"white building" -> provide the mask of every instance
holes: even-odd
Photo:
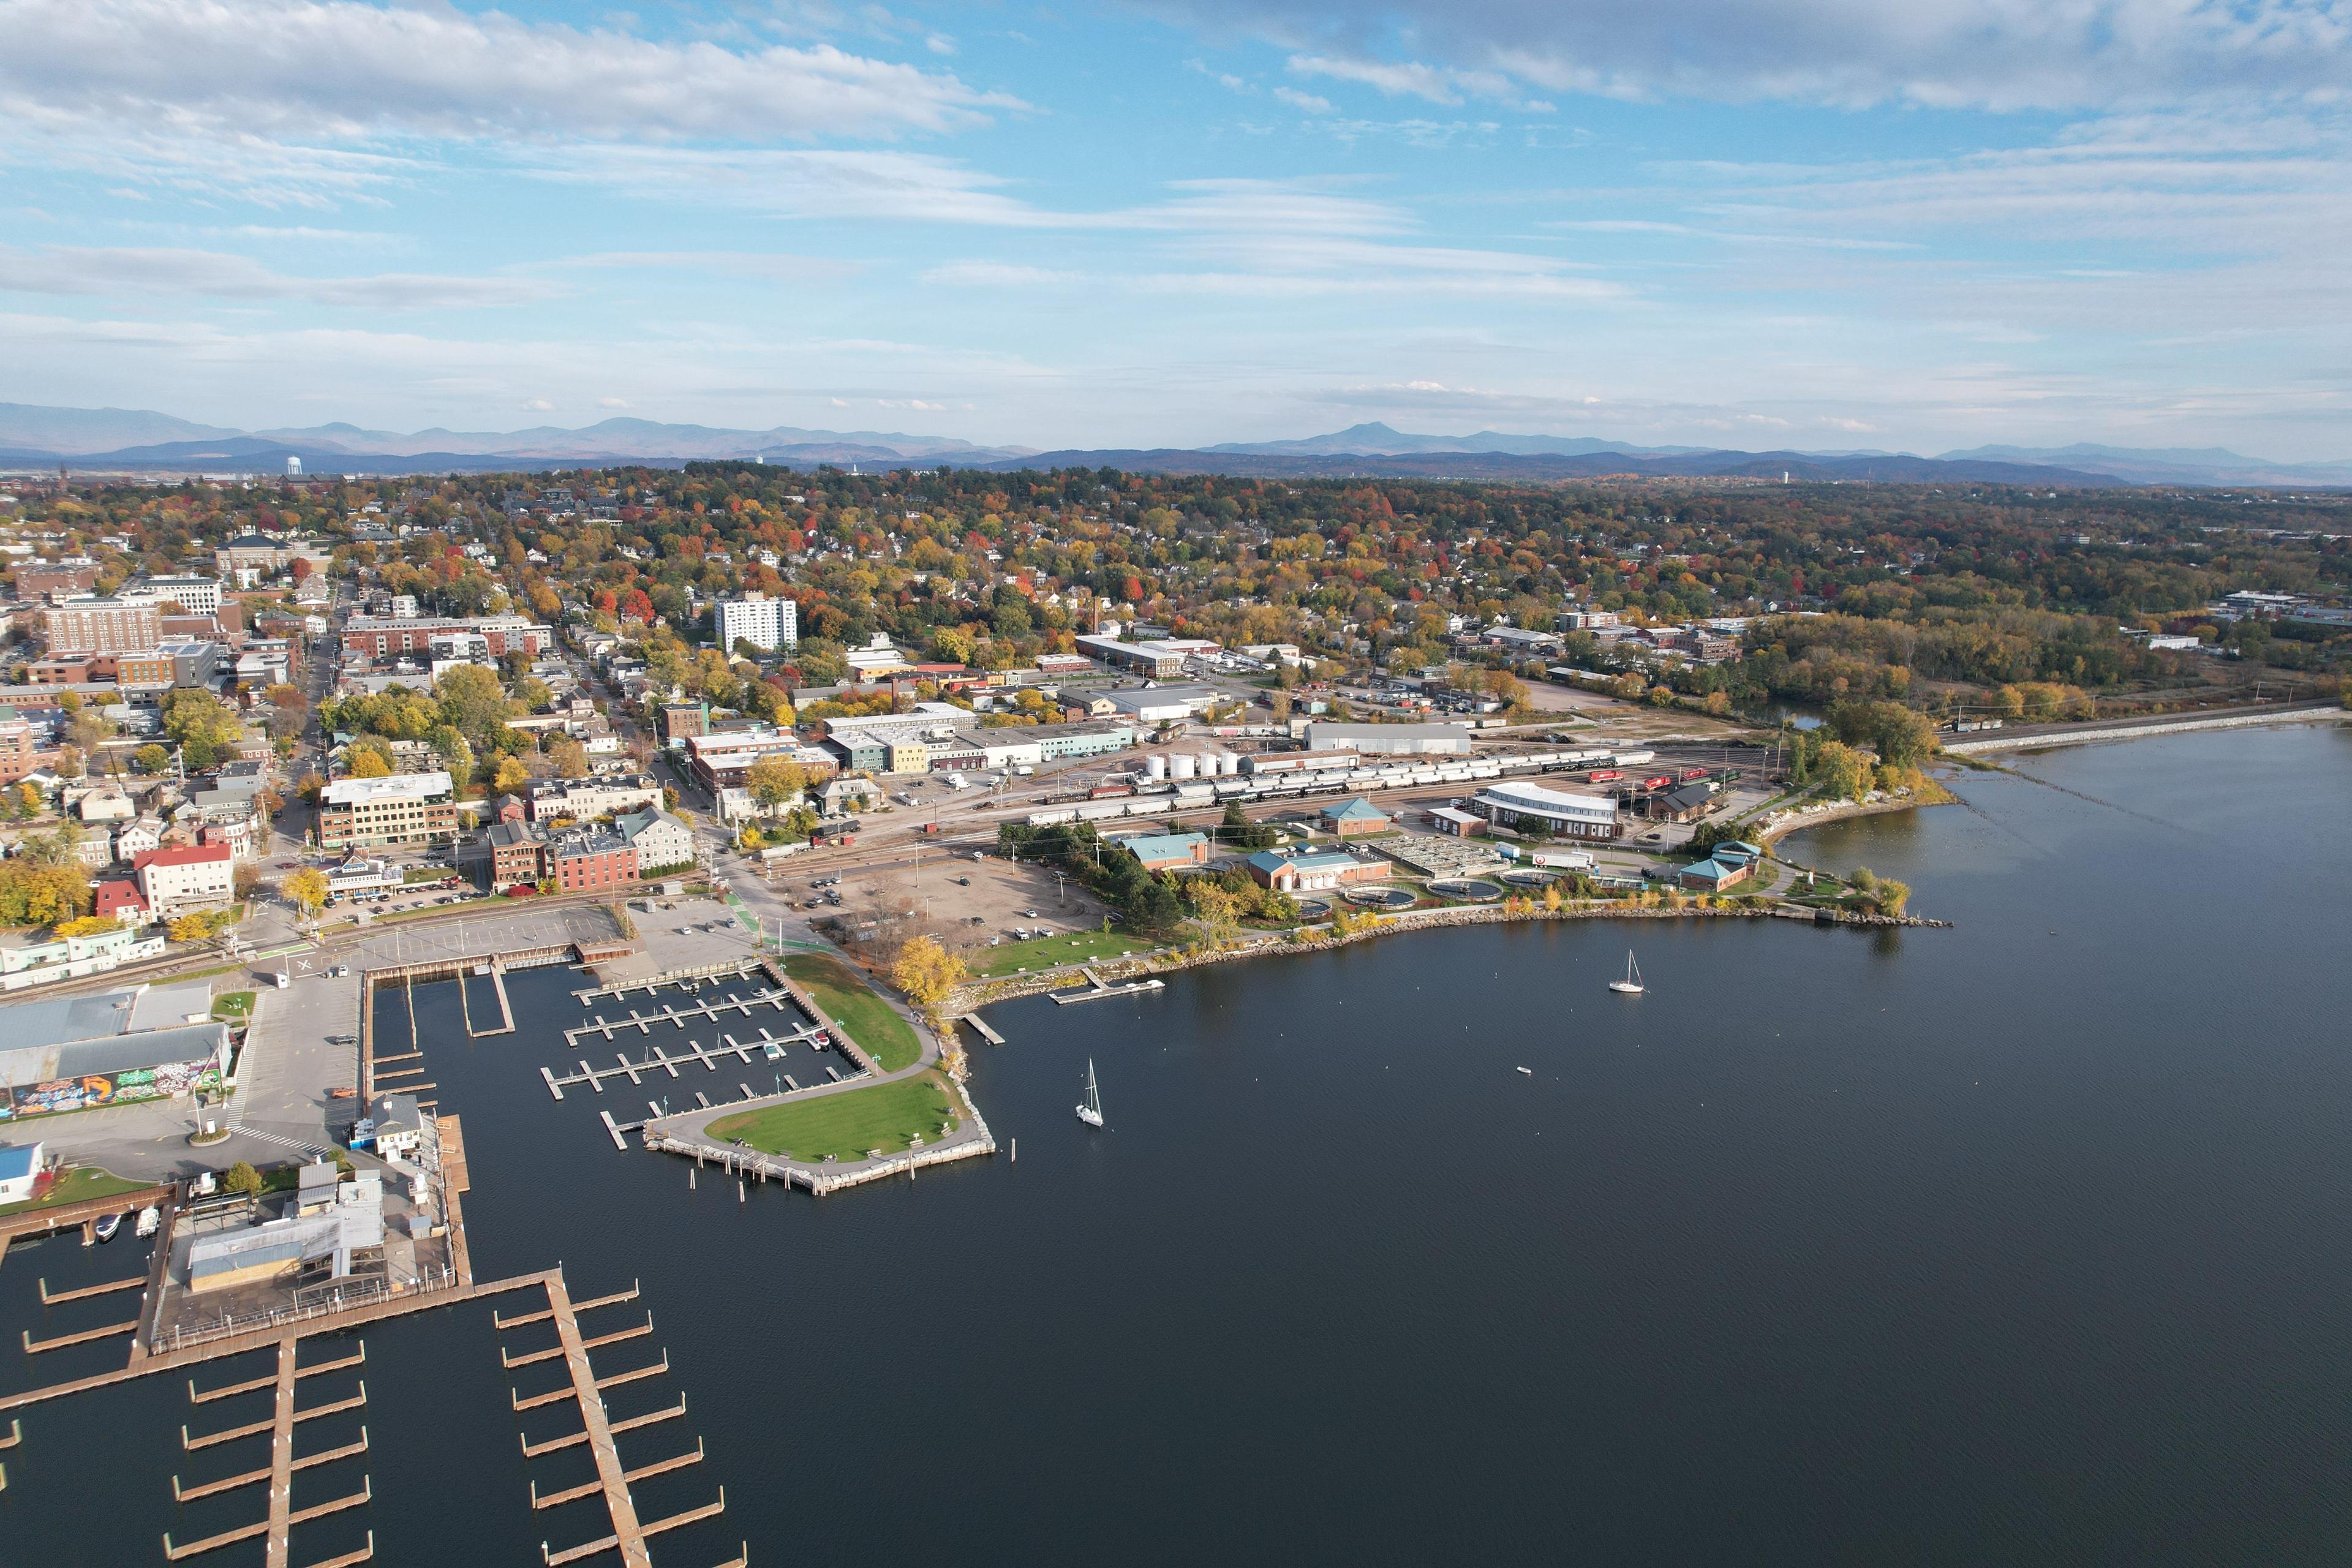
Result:
[[[696,858],[694,839],[690,829],[676,816],[654,807],[617,816],[614,825],[621,835],[636,851],[636,861],[640,874],[691,865]]]
[[[1555,837],[1607,839],[1618,837],[1618,806],[1614,798],[1562,792],[1529,783],[1506,781],[1491,785],[1472,797],[1466,809],[1499,826],[1522,830],[1538,825]]]
[[[887,635],[877,631],[864,648],[847,650],[843,657],[852,680],[866,679],[877,675],[911,668],[911,661],[906,654],[892,644]]]
[[[790,598],[770,598],[754,591],[739,599],[717,601],[714,610],[717,646],[723,651],[731,652],[740,639],[765,652],[797,645],[797,604]]]
[[[216,616],[223,605],[221,584],[216,579],[194,576],[177,576],[147,579],[125,584],[115,596],[127,603],[160,605],[177,602],[189,615]]]
[[[1357,724],[1315,721],[1306,726],[1307,748],[1311,751],[1348,750],[1362,754],[1436,754],[1466,755],[1474,750],[1471,734],[1462,727],[1445,724]]]
[[[225,906],[233,900],[235,855],[226,844],[155,849],[140,855],[133,863],[142,894],[156,919],[169,919],[190,910]]]

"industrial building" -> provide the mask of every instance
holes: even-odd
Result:
[[[1311,752],[1343,750],[1363,754],[1424,755],[1469,755],[1474,748],[1470,732],[1460,726],[1445,724],[1360,724],[1316,721],[1307,726],[1307,748]]]
[[[1204,865],[1208,858],[1210,845],[1204,834],[1188,833],[1141,836],[1124,841],[1123,847],[1137,858],[1145,870],[1154,872],[1184,868]]]
[[[8,1010],[7,1047],[0,1049],[0,1125],[22,1117],[168,1097],[200,1089],[217,1088],[230,1068],[231,1037],[227,1024],[210,1021],[210,984],[196,980],[172,985],[141,985],[107,993],[20,1003]]]
[[[1090,658],[1115,669],[1156,678],[1165,678],[1181,675],[1188,658],[1221,652],[1217,643],[1200,639],[1170,639],[1129,642],[1105,636],[1084,636],[1074,639],[1077,649]]]
[[[1387,831],[1391,825],[1390,818],[1364,797],[1359,796],[1349,800],[1328,805],[1319,813],[1323,826],[1340,838],[1375,835]]]
[[[1325,891],[1357,884],[1384,881],[1392,874],[1391,867],[1384,861],[1361,859],[1346,851],[1336,849],[1295,851],[1270,849],[1252,855],[1244,864],[1249,875],[1262,885],[1286,893]]]

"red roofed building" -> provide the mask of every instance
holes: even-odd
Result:
[[[142,853],[132,862],[141,892],[153,916],[167,920],[193,910],[226,906],[234,898],[234,852],[226,844],[163,848]]]
[[[111,878],[97,880],[94,885],[96,915],[101,918],[112,918],[128,922],[135,920],[143,921],[148,912],[148,906],[136,881],[130,878]]]

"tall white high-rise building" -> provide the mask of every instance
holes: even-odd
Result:
[[[718,601],[714,606],[716,642],[721,650],[731,651],[740,639],[767,652],[797,645],[797,604],[790,598],[770,598],[754,590],[740,599]]]

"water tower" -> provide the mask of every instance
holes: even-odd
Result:
[[[301,458],[298,456],[289,455],[286,459],[285,469],[288,478],[300,478],[303,471]]]

